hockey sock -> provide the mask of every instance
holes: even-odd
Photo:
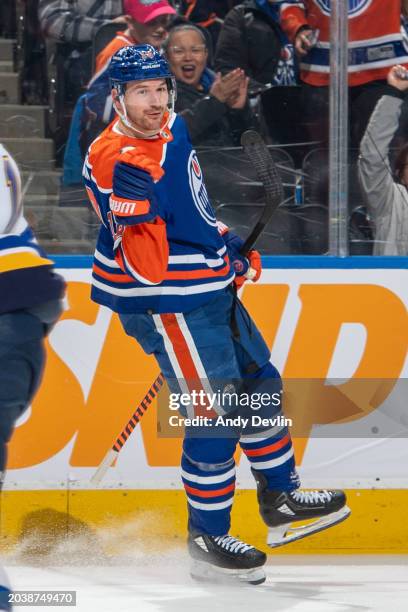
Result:
[[[295,467],[294,452],[290,435],[286,428],[277,435],[268,437],[242,437],[240,441],[240,446],[250,462],[251,466],[254,470],[261,471],[267,480],[269,490],[284,491],[288,492],[298,488],[300,485],[300,480]]]
[[[224,535],[228,533],[230,528],[230,514],[235,488],[235,464],[233,458],[219,464],[196,461],[184,452],[182,458],[182,478],[188,501],[189,519],[189,532],[194,535],[204,534],[213,535]],[[217,440],[221,443],[225,440]],[[224,442],[231,442],[231,439]]]

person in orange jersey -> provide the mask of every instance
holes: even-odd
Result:
[[[399,0],[348,0],[349,58],[348,74],[351,120],[351,142],[354,147],[358,146],[370,115],[377,102],[387,89],[386,77],[391,66],[401,64],[408,67],[408,51],[401,27],[401,15],[405,4]],[[280,10],[280,21],[282,28],[294,45],[300,60],[300,77],[303,84],[303,118],[312,123],[311,135],[315,138],[327,140],[328,98],[328,87],[330,80],[330,25],[332,0],[286,0],[278,3]],[[273,4],[275,0],[268,0]]]
[[[159,0],[148,2],[143,2],[143,0],[124,0],[123,5],[126,16],[127,30],[118,32],[115,38],[97,55],[95,71],[96,75],[106,68],[109,63],[112,56],[122,47],[133,44],[150,44],[159,50],[162,46],[167,36],[167,30],[170,24],[172,16],[174,16],[176,12],[166,0]]]

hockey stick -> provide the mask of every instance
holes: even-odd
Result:
[[[89,481],[93,484],[99,484],[109,469],[117,458],[120,451],[139,422],[147,410],[152,401],[158,394],[164,382],[164,376],[160,373],[153,383],[148,391],[117,438],[112,447],[107,453],[96,471]]]
[[[266,201],[262,214],[244,243],[240,251],[241,255],[246,256],[253,247],[277,208],[284,198],[283,186],[276,165],[271,156],[265,143],[259,133],[252,130],[248,130],[242,134],[241,143],[246,154],[253,165],[265,191]],[[247,273],[247,278],[251,278],[251,268]],[[252,278],[256,271],[252,271]]]

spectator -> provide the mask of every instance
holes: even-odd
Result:
[[[87,107],[93,118],[104,122],[103,129],[113,118],[112,101],[107,71],[111,57],[121,48],[128,45],[149,44],[160,50],[168,35],[168,28],[175,11],[166,0],[152,0],[148,3],[144,0],[124,0],[124,9],[127,14],[125,18],[128,26],[126,30],[118,32],[116,36],[98,55],[96,59],[95,73],[88,86],[88,92],[86,101]]]
[[[79,98],[74,113],[64,157],[64,173],[63,182],[65,186],[82,182],[82,169],[85,153],[91,143],[113,118],[114,114],[108,75],[108,67],[112,56],[122,47],[135,44],[150,44],[159,50],[167,37],[167,28],[175,11],[166,0],[152,0],[148,3],[142,0],[124,0],[123,6],[126,13],[125,19],[128,27],[125,31],[118,32],[114,39],[99,53],[96,59],[95,73],[88,86],[87,92]]]
[[[368,210],[374,226],[375,234],[374,255],[408,255],[408,144],[404,145],[397,156],[393,172],[388,158],[391,142],[398,128],[401,111],[408,89],[408,71],[401,66],[395,66],[388,72],[387,87],[383,89],[383,94],[376,106],[368,125],[360,147],[359,170],[360,182],[366,198]]]
[[[106,70],[112,56],[123,46],[135,44],[150,44],[159,50],[162,46],[167,37],[167,28],[170,26],[171,16],[175,15],[175,11],[166,0],[158,0],[147,3],[140,0],[124,0],[124,9],[126,13],[126,19],[128,27],[124,32],[118,32],[117,36],[99,53],[96,59],[95,75],[92,80],[99,74],[101,70]]]
[[[357,0],[349,4],[349,76],[352,146],[358,146],[368,119],[377,101],[387,90],[386,78],[390,65],[401,63],[408,65],[408,54],[404,45],[401,30],[401,13],[407,0]],[[328,89],[330,74],[329,42],[330,38],[330,2],[326,0],[288,0],[284,3],[278,2],[281,24],[284,31],[293,43],[301,61],[300,67],[303,86],[303,94],[302,106],[304,118],[312,124],[311,135],[313,139],[322,139],[326,141],[328,136]]]
[[[50,122],[58,153],[62,150],[67,138],[67,131],[74,107],[79,97],[84,91],[92,73],[92,41],[99,27],[112,21],[124,21],[122,0],[39,0],[38,9],[38,16],[41,30],[46,41],[47,53],[48,71],[51,111]]]
[[[123,13],[122,0],[104,0],[100,3],[93,0],[79,0],[75,3],[70,0],[39,0],[38,15],[44,36],[60,42],[68,42],[75,45],[79,43],[90,43],[93,39],[95,33],[100,26],[111,21],[123,21],[124,17]]]
[[[165,45],[165,50],[173,73],[177,82],[177,90],[176,111],[182,115],[187,123],[193,145],[222,146],[233,146],[238,144],[242,132],[255,124],[255,119],[248,105],[247,93],[249,80],[242,69],[232,70],[225,75],[216,74],[206,67],[208,52],[206,45],[206,39],[201,30],[193,25],[186,24],[177,26],[171,30]]]
[[[282,44],[282,34],[276,18],[277,12],[264,0],[246,0],[241,4],[235,7],[227,14],[217,44],[215,56],[215,68],[220,70],[223,74],[237,67],[242,68],[250,78],[250,91],[255,92],[262,90],[264,85],[272,83],[276,74],[281,56]]]
[[[230,9],[234,6],[239,3],[239,0],[182,0],[177,3],[179,6],[179,12],[185,19],[202,28],[205,28],[209,35],[209,40],[215,48],[222,24],[222,20]]]

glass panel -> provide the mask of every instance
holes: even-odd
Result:
[[[387,86],[388,74],[394,64],[408,65],[407,21],[401,14],[407,2],[374,0],[292,0],[259,2],[268,19],[238,20],[250,10],[233,1],[214,20],[199,11],[190,18],[205,24],[199,44],[190,45],[194,52],[193,67],[183,66],[176,75],[179,81],[178,110],[187,120],[196,100],[186,101],[184,87],[196,62],[200,63],[204,42],[208,49],[205,68],[220,72],[223,78],[241,64],[250,78],[246,114],[240,113],[225,101],[221,121],[214,115],[205,135],[192,133],[192,141],[198,151],[208,189],[218,216],[233,226],[245,237],[262,210],[265,194],[239,143],[241,133],[250,126],[261,133],[278,167],[284,186],[284,200],[276,211],[258,245],[263,254],[406,254],[408,250],[406,190],[405,185],[406,151],[399,155],[408,127],[408,113],[402,99],[408,84],[404,71]],[[81,167],[87,147],[112,117],[108,83],[88,91],[87,87],[98,68],[97,55],[128,26],[124,23],[108,21],[120,17],[121,1],[110,3],[112,14],[102,16],[107,23],[91,32],[71,28],[68,22],[58,34],[58,20],[47,29],[47,12],[39,12],[38,1],[3,0],[0,11],[0,137],[17,161],[22,171],[26,214],[43,245],[52,253],[92,253],[99,223],[91,209],[82,184]],[[216,97],[212,88],[214,75],[205,70],[196,88],[202,95]],[[246,38],[242,47],[230,36],[233,23],[239,23]],[[178,49],[178,61],[184,60],[190,46],[177,43],[167,49],[169,61],[173,47]],[[180,15],[185,11],[185,1],[173,2]],[[369,120],[378,102],[378,122]]]
[[[400,14],[407,3],[395,0],[385,3],[380,0],[349,0],[333,3],[332,22],[337,21],[337,40],[344,42],[345,23],[341,28],[342,9],[347,9],[349,37],[348,52],[349,156],[348,166],[349,172],[348,216],[349,246],[351,254],[364,254],[372,252],[378,255],[407,255],[408,249],[403,227],[407,227],[407,198],[403,175],[394,172],[396,161],[403,168],[405,153],[398,160],[398,148],[404,141],[407,128],[407,114],[404,110],[402,90],[407,89],[408,83],[403,78],[406,74],[404,68],[399,78],[392,67],[398,64],[407,65],[408,59],[407,37],[404,20]],[[391,87],[387,82],[390,72],[395,75]],[[339,86],[339,97],[334,102],[340,104],[343,89]],[[332,126],[332,130],[340,129],[341,119]],[[337,150],[340,157],[344,150],[340,144]],[[340,188],[337,195],[344,197],[344,193]],[[337,7],[338,14],[336,19],[334,11]],[[341,66],[339,58],[336,70]],[[334,52],[336,40],[332,42]],[[341,170],[342,164],[335,164]]]
[[[348,256],[348,233],[347,229],[348,209],[348,73],[348,16],[349,0],[339,0],[332,3],[330,30],[330,109],[329,168],[330,186],[329,209],[329,254],[337,256]]]

